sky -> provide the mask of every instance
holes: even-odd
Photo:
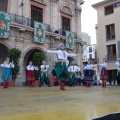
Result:
[[[82,17],[82,24],[81,22],[82,26],[82,32],[88,33],[89,35],[90,37],[91,35],[91,44],[95,44],[96,42],[96,35],[95,26],[97,23],[97,12],[91,5],[98,2],[102,1],[104,0],[84,0],[85,2],[82,6],[82,15],[81,13]]]

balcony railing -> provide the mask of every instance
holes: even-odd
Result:
[[[60,29],[56,31],[58,32],[58,33],[64,36],[66,36],[66,30]],[[74,34],[74,38],[77,39],[78,37],[77,38],[77,33],[73,32]]]
[[[107,61],[116,61],[118,57],[117,54],[111,54],[107,55]]]
[[[16,24],[24,25],[25,26],[29,27],[34,28],[34,20],[32,20],[23,16],[15,15],[17,14],[11,14],[10,12],[10,15],[11,23]],[[50,25],[46,24],[45,23],[46,27],[46,31],[51,32],[51,28]]]
[[[112,40],[116,39],[115,38],[115,35],[107,35],[106,38],[107,41]]]

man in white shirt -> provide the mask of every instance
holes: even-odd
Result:
[[[80,69],[79,67],[75,65],[75,61],[72,61],[72,65],[68,68],[68,73],[69,71],[70,75],[69,87],[73,87],[71,86],[75,87],[76,82],[77,78],[77,75],[76,75],[78,71],[79,73]]]
[[[48,77],[48,72],[47,74],[49,67],[49,65],[47,65],[46,61],[42,61],[42,65],[40,66],[41,70],[40,77],[40,85],[39,86],[40,88],[43,83],[48,84],[48,87],[51,87],[50,84]]]
[[[52,71],[53,76],[55,76],[61,81],[60,85],[60,89],[63,90],[67,90],[64,88],[65,82],[67,78],[68,70],[67,72],[66,62],[68,57],[72,57],[77,56],[75,54],[71,54],[66,51],[65,48],[64,43],[63,45],[62,43],[58,45],[58,50],[54,51],[50,50],[47,50],[47,53],[56,54],[58,58],[58,61],[55,67]]]

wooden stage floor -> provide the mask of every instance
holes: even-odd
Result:
[[[37,88],[21,87],[17,87],[6,89],[2,89],[2,87],[0,87],[0,120],[91,120],[91,119],[115,112],[119,112],[120,110],[120,86],[108,86],[107,89],[103,88],[100,86],[92,86],[91,88],[87,88],[82,86],[80,87],[76,87],[72,88],[66,87],[67,89],[68,90],[64,91],[59,90],[59,87],[50,87],[52,88],[45,87]]]

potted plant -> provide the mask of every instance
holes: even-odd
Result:
[[[45,54],[42,52],[35,52],[33,55],[33,63],[36,67],[37,65],[39,69],[38,71],[35,71],[35,86],[39,86],[40,72],[40,66],[42,63],[42,62],[45,58]]]
[[[13,62],[15,66],[16,67],[12,68],[12,80],[9,84],[10,88],[11,87],[15,86],[15,81],[17,77],[17,76],[19,73],[19,68],[20,70],[19,64],[19,60],[21,55],[21,51],[19,49],[13,48],[9,50],[8,53],[8,57],[10,57],[10,60],[13,61]]]

